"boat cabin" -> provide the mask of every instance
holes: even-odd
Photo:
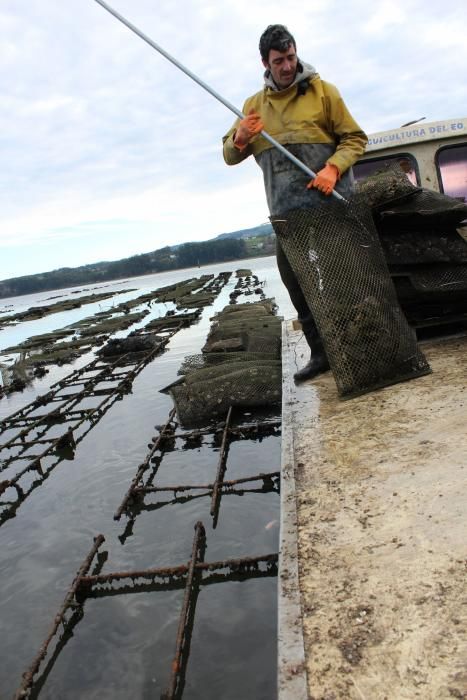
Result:
[[[366,152],[353,167],[354,174],[357,180],[367,177],[385,165],[398,160],[413,184],[445,194],[467,203],[467,117],[426,123],[415,122],[396,129],[370,134]]]

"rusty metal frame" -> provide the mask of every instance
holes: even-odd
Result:
[[[197,564],[204,560],[206,544],[206,533],[203,525],[200,521],[196,523],[191,557],[188,568],[184,597],[178,626],[174,657],[171,667],[171,675],[167,691],[163,696],[163,700],[174,700],[177,693],[183,689],[185,675],[183,671],[187,667],[191,638],[191,632],[193,625],[196,605],[199,589],[200,572],[196,568]]]
[[[57,614],[46,638],[28,670],[24,673],[22,682],[15,696],[15,700],[34,697],[45,681],[62,649],[72,635],[71,630],[83,618],[85,599],[136,593],[184,589],[171,672],[166,692],[160,697],[164,700],[179,700],[183,692],[198,594],[201,586],[230,581],[277,575],[278,554],[205,562],[206,535],[204,525],[197,521],[189,563],[176,566],[106,573],[101,573],[99,564],[90,575],[89,570],[95,556],[102,557],[97,551],[105,539],[99,534],[73,581]],[[225,480],[229,447],[233,440],[260,436],[272,427],[277,428],[282,422],[268,420],[232,426],[233,406],[228,410],[225,422],[211,429],[177,432],[178,426],[174,408],[169,414],[167,421],[153,440],[145,459],[140,465],[123,500],[114,516],[116,520],[136,502],[141,502],[145,494],[163,492],[181,493],[199,491],[211,496],[211,514],[216,527],[222,495],[279,490],[280,472],[274,471],[232,480]],[[221,442],[215,482],[206,484],[183,484],[157,487],[152,485],[163,457],[177,439],[195,442],[209,433]],[[106,399],[94,409],[89,409],[87,413],[97,411],[103,416],[105,405],[124,383],[125,379],[119,382],[115,390],[95,390],[98,382],[79,380],[88,368],[83,368],[71,375],[67,387],[85,385],[81,393],[66,396],[72,400],[81,395],[105,395]],[[78,414],[79,423],[52,441],[38,437],[31,444],[53,444],[56,451],[59,441],[64,448],[75,446],[74,430],[86,420],[80,414],[86,412],[72,409],[67,414]],[[50,645],[61,625],[64,631],[55,645],[55,650],[40,677],[36,678],[47,655]],[[40,462],[42,455],[31,455],[32,463],[22,473],[34,468],[46,478]],[[27,429],[11,440],[9,446],[24,446]],[[47,425],[61,417],[61,407],[45,415]],[[236,486],[262,481],[262,489],[235,489]],[[49,401],[60,401],[61,381]],[[164,343],[184,325],[163,329],[169,334]],[[7,483],[17,489],[19,501],[26,496],[19,485]],[[115,364],[121,367],[132,362],[126,355]],[[116,381],[119,377],[112,376],[107,372],[101,381]],[[144,484],[143,477],[152,465],[151,473]],[[130,373],[132,382],[136,375],[134,368]],[[99,370],[96,359],[93,363],[93,370]],[[94,394],[86,393],[92,383]],[[154,456],[159,450],[160,456],[155,460]],[[23,415],[19,420],[28,420]],[[189,498],[200,497],[192,494]],[[22,440],[15,444],[14,439]]]
[[[4,502],[0,518],[0,525],[15,514],[18,507],[50,474],[54,467],[65,458],[60,452],[68,448],[72,450],[97,423],[116,401],[129,391],[135,378],[142,370],[163,348],[169,339],[168,339],[139,360],[130,365],[126,356],[108,366],[101,368],[98,374],[91,380],[83,379],[84,387],[78,398],[74,395],[69,404],[77,407],[80,401],[96,395],[92,390],[101,380],[101,375],[105,376],[115,368],[121,367],[121,360],[126,358],[127,365],[132,367],[98,405],[90,409],[76,410],[67,409],[68,417],[63,420],[62,409],[54,409],[33,419],[29,427],[23,428],[20,422],[24,420],[23,415],[18,416],[20,431],[5,443],[0,445],[0,450],[12,447],[20,447],[19,453],[3,460],[0,466],[2,472],[18,460],[28,460],[29,463],[17,472],[14,477],[0,482],[0,497],[11,487],[16,490],[16,500]],[[57,422],[74,423],[58,437],[49,439],[44,437],[51,426],[56,425]],[[20,481],[29,472],[36,472],[37,478],[26,490],[21,486]],[[32,454],[25,454],[26,450],[36,445],[47,445],[42,451]],[[42,396],[32,404],[22,410],[31,412],[41,404]],[[33,430],[38,430],[38,437],[27,441],[26,437]],[[68,386],[65,380],[60,381],[61,386],[57,388],[53,400],[61,389]],[[75,433],[82,426],[88,428],[76,439]],[[45,467],[42,462],[47,458],[52,458],[52,464]],[[100,368],[93,360],[91,369]],[[11,416],[7,421],[11,424]]]
[[[168,434],[173,433],[174,429],[173,421],[175,414],[175,407],[170,413],[168,419],[162,428],[158,437],[150,448],[143,462],[139,467],[123,500],[116,512],[114,516],[114,520],[119,520],[123,512],[134,495],[136,487],[141,480],[145,471],[148,469],[151,460],[155,452],[159,449],[162,442]]]
[[[0,445],[0,450],[14,446],[23,448],[19,453],[8,459],[0,460],[0,472],[7,468],[15,459],[19,459],[32,444],[44,442],[40,438],[47,430],[49,423],[64,422],[71,420],[66,416],[76,413],[79,420],[83,414],[97,413],[101,406],[88,411],[74,409],[86,397],[102,395],[110,395],[130,389],[132,381],[146,363],[152,360],[154,356],[161,352],[175,333],[197,321],[202,313],[202,308],[194,308],[188,312],[154,319],[143,327],[133,332],[137,335],[147,334],[149,330],[158,330],[158,346],[146,353],[138,360],[134,359],[136,354],[141,357],[142,353],[128,353],[112,361],[106,362],[97,358],[51,386],[48,392],[4,419],[0,421],[0,436],[9,430],[16,428],[24,428],[13,437]],[[229,276],[222,273],[207,282],[203,279],[195,289],[213,289],[218,294],[227,282]],[[61,402],[61,406],[40,416],[31,416],[36,409],[53,402]],[[117,387],[106,389],[96,389],[97,385],[105,381],[116,381],[123,376]],[[45,425],[45,428],[36,439],[26,442],[26,438],[31,431]],[[66,394],[60,397],[60,392],[71,386],[79,386],[83,388],[75,394]],[[134,369],[117,375],[113,370],[132,365]],[[97,370],[97,374],[84,380],[81,376]],[[75,430],[83,421],[78,420]],[[18,439],[21,443],[15,444]]]
[[[278,553],[210,562],[204,562],[206,535],[202,522],[198,521],[195,526],[195,532],[190,559],[187,564],[174,566],[106,573],[88,573],[99,548],[105,540],[104,535],[98,535],[94,540],[93,546],[81,565],[55,617],[46,637],[29,667],[22,675],[22,681],[14,696],[15,700],[25,700],[31,697],[38,685],[43,683],[62,648],[71,635],[66,636],[70,626],[75,626],[82,618],[86,599],[140,592],[151,592],[184,587],[185,591],[180,615],[170,678],[167,690],[163,696],[164,700],[175,700],[181,696],[187,667],[191,636],[198,593],[201,586],[233,580],[246,580],[252,578],[277,575]],[[61,627],[64,632],[57,642],[54,654],[40,677],[36,678],[47,655],[50,645]],[[113,584],[131,581],[131,586],[113,588]],[[144,586],[136,583],[137,579],[148,581]],[[155,590],[154,583],[159,578],[161,582]],[[228,575],[218,573],[227,570]],[[67,615],[71,610],[72,614],[67,620]]]
[[[195,500],[212,496],[212,490],[208,489],[200,493],[194,493],[195,489],[188,491],[188,495],[182,492],[182,495],[178,495],[170,500],[159,501],[153,504],[144,503],[143,500],[145,493],[157,492],[157,488],[148,487],[147,491],[142,489],[139,493],[137,488],[133,494],[135,501],[131,507],[131,511],[126,513],[127,517],[125,528],[122,534],[118,536],[119,541],[124,544],[128,538],[133,535],[133,529],[137,516],[144,512],[150,512],[159,510],[165,507],[189,502]],[[280,490],[280,472],[262,473],[256,476],[237,480],[223,482],[222,487],[222,496],[244,496],[248,494],[261,494],[274,492],[279,494]],[[233,488],[236,483],[240,484],[249,481],[263,481],[262,485],[257,488]],[[186,485],[181,485],[182,490]],[[163,487],[159,491],[164,492]]]
[[[20,453],[3,459],[0,465],[0,471],[4,471],[12,462],[23,457],[24,453],[29,447],[37,442],[38,437],[27,441],[27,436],[34,430],[42,430],[39,435],[45,434],[52,424],[73,419],[67,419],[65,412],[69,415],[77,414],[77,419],[74,429],[87,419],[98,413],[111,396],[118,393],[122,393],[129,389],[133,380],[148,362],[152,360],[155,355],[163,349],[168,340],[164,340],[141,359],[135,360],[129,363],[130,358],[129,354],[125,355],[110,363],[104,363],[97,359],[51,386],[51,390],[10,416],[2,420],[0,424],[0,436],[9,430],[20,429],[15,435],[0,445],[0,449],[8,449],[12,447],[21,447]],[[107,395],[101,404],[93,409],[75,410],[81,401],[97,395]],[[37,408],[62,401],[62,405],[39,415],[31,415]],[[97,393],[96,389],[97,385],[105,381],[118,381],[118,386]],[[60,392],[71,386],[82,386],[81,391],[60,396]],[[130,366],[134,368],[115,374],[114,370]],[[94,371],[98,372],[90,377],[82,376]],[[77,382],[78,376],[83,377]]]
[[[134,380],[147,364],[163,351],[174,334],[197,319],[199,315],[197,311],[189,314],[174,315],[166,328],[162,325],[165,335],[158,338],[158,345],[145,353],[128,353],[108,362],[97,358],[52,385],[47,393],[0,421],[0,437],[11,430],[16,432],[0,445],[0,450],[17,449],[15,453],[0,459],[0,473],[6,470],[17,461],[27,462],[12,478],[0,480],[0,497],[9,489],[15,490],[15,498],[0,503],[0,526],[15,514],[22,502],[49,476],[51,472],[64,457],[60,452],[74,450],[76,446],[117,400],[130,391]],[[80,409],[79,404],[86,399],[104,396],[101,402],[92,408]],[[59,423],[67,426],[59,437],[47,438],[47,432]],[[19,482],[30,472],[35,473],[36,479],[26,487]],[[71,387],[82,387],[79,391],[67,393]],[[101,387],[104,382],[114,382],[115,386]],[[77,437],[75,433],[84,426],[85,430]],[[52,464],[44,465],[46,458],[52,459]],[[33,415],[44,406],[45,412]],[[38,446],[40,451],[27,453]],[[145,332],[143,327],[138,334]]]
[[[182,492],[192,490],[200,490],[213,492],[216,485],[219,491],[224,489],[230,491],[234,486],[250,482],[263,481],[263,485],[271,484],[275,478],[281,476],[279,471],[264,473],[262,472],[257,475],[233,480],[224,480],[208,484],[184,485],[167,485],[163,487],[153,487],[151,486],[135,488],[133,492],[137,494],[163,492],[173,492],[175,497],[178,492]]]
[[[140,508],[146,494],[168,492],[173,492],[175,503],[179,493],[198,491],[205,491],[205,495],[211,495],[211,506],[210,513],[213,517],[213,526],[216,528],[222,494],[243,494],[250,491],[261,492],[279,489],[280,471],[262,473],[234,480],[224,480],[230,443],[234,439],[251,439],[252,435],[260,435],[262,431],[280,426],[280,421],[256,421],[252,423],[238,426],[232,426],[233,407],[229,407],[222,429],[221,427],[177,433],[178,423],[175,417],[175,408],[171,411],[167,420],[160,430],[158,437],[154,438],[145,459],[138,468],[129,488],[114,515],[114,520],[119,520],[125,512],[128,516],[135,503]],[[169,445],[176,439],[195,440],[210,434],[221,438],[221,443],[216,475],[214,483],[200,484],[178,484],[158,487],[152,484]],[[260,481],[264,484],[261,489],[235,490],[234,486]],[[150,467],[156,451],[161,451],[157,465],[152,469],[152,473],[144,484],[143,477]]]
[[[28,669],[23,675],[23,680],[20,687],[15,695],[15,700],[28,697],[30,691],[34,682],[34,678],[47,654],[48,648],[52,640],[56,635],[60,625],[66,625],[66,612],[76,604],[76,595],[81,583],[82,577],[87,574],[94,558],[100,546],[105,540],[104,535],[98,535],[94,540],[93,546],[80,567],[69,589],[59,610],[56,615],[46,638],[42,644],[36,656]]]
[[[229,445],[228,436],[233,410],[232,406],[230,406],[227,413],[224,430],[223,430],[221,446],[216,476],[213,488],[210,513],[214,518],[214,527],[217,522],[220,498],[220,483],[222,482],[226,469],[226,463],[228,455]]]

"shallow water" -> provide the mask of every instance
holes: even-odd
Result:
[[[210,326],[209,316],[226,305],[236,281],[233,276],[212,306],[205,309],[199,323],[174,335],[165,353],[151,362],[134,381],[132,392],[114,405],[77,446],[74,459],[60,462],[47,479],[23,502],[15,517],[0,526],[0,604],[1,634],[0,698],[11,697],[42,642],[74,576],[97,534],[104,533],[106,541],[100,549],[109,553],[103,572],[186,563],[191,553],[194,524],[200,519],[205,525],[207,537],[206,561],[278,552],[279,495],[273,492],[223,496],[217,527],[213,527],[208,496],[175,503],[171,494],[146,497],[142,510],[131,523],[124,515],[119,523],[112,518],[149,446],[150,439],[158,434],[155,426],[164,423],[172,406],[171,398],[158,391],[177,377],[177,371],[185,355],[199,352]],[[167,686],[184,590],[136,593],[85,601],[84,615],[52,667],[40,694],[40,698],[92,699],[158,698]],[[202,586],[198,598],[183,698],[192,700],[237,699],[271,700],[275,697],[276,631],[276,578],[264,578]],[[274,257],[257,259],[134,278],[95,291],[118,291],[115,303],[123,301],[122,288],[137,288],[130,298],[182,279],[248,266],[265,283],[264,294],[275,297],[281,316],[293,316],[292,308],[278,274]],[[206,483],[214,481],[219,453],[207,437],[202,446],[188,451],[177,442],[178,449],[163,458],[157,477],[159,483]],[[260,441],[233,442],[228,453],[226,480],[280,469],[280,437],[272,436]],[[0,349],[34,334],[48,332],[95,313],[98,309],[90,305],[0,331]],[[25,390],[0,399],[0,420],[31,401],[52,383],[92,359],[91,353],[72,364],[57,368]],[[14,312],[42,303],[50,296],[72,293],[70,289],[2,300],[2,309],[12,303]],[[151,315],[163,315],[168,307],[160,308],[151,307]],[[95,290],[82,287],[83,295]]]

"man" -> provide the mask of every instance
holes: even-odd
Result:
[[[261,36],[259,46],[262,62],[265,68],[263,89],[246,100],[243,109],[244,119],[238,119],[223,139],[223,151],[225,162],[229,165],[238,164],[252,154],[262,170],[267,200],[271,215],[281,215],[292,209],[315,207],[323,202],[323,194],[329,196],[334,188],[347,199],[353,192],[352,166],[365,149],[367,137],[352,117],[336,87],[322,80],[313,67],[297,58],[295,39],[284,25],[270,25]],[[295,381],[304,381],[330,368],[327,357],[312,314],[292,269],[278,241],[277,260],[280,274],[296,310],[311,351],[310,362],[294,375]],[[259,134],[263,129],[318,175],[312,180],[283,154]]]

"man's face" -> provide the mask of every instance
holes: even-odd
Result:
[[[268,61],[263,60],[263,65],[270,70],[273,79],[279,89],[284,89],[291,85],[295,77],[298,60],[296,50],[291,43],[285,52],[283,52],[273,49],[269,51]]]

